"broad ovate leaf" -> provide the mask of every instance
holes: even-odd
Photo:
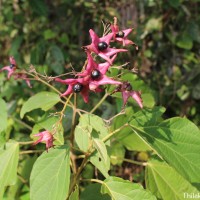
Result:
[[[102,158],[104,162],[108,162],[107,161],[108,158],[107,153],[108,155],[105,143],[101,140],[96,138],[93,139],[93,144],[95,148],[98,152],[100,156],[101,160]]]
[[[199,154],[200,150],[200,132],[196,125],[187,119],[183,118],[176,117],[164,121],[156,125],[152,126],[153,125],[143,127],[139,127],[132,125],[134,131],[142,138],[149,143],[149,144],[155,151],[159,155],[171,166],[175,168],[180,174],[190,182],[194,184],[200,182],[200,158]]]
[[[81,150],[85,152],[87,152],[91,142],[91,137],[92,127],[89,125],[84,126],[80,125],[77,125],[75,129],[75,141],[79,148]]]
[[[187,193],[188,194],[198,194],[198,190],[193,186],[186,180],[175,170],[171,167],[165,162],[159,159],[154,158],[147,163],[146,174],[146,180],[145,178],[147,188],[156,196],[160,199],[167,200],[180,200],[184,199],[184,195]]]
[[[130,182],[131,181],[124,180],[120,178],[116,177],[109,177],[104,181],[102,186],[101,191],[104,194],[108,194],[111,196],[112,200],[156,200],[156,197],[152,195],[149,191],[144,190],[142,186],[138,184]]]
[[[7,127],[7,109],[5,101],[1,98],[0,99],[0,132],[6,129]]]
[[[13,141],[10,141],[5,144],[5,148],[4,146],[0,147],[0,199],[2,199],[3,191],[4,193],[5,186],[12,185],[14,185],[16,181],[17,175],[17,169],[19,157],[19,147],[18,143]]]
[[[22,107],[20,114],[20,117],[23,118],[26,113],[32,111],[32,110],[40,108],[45,111],[49,110],[51,108],[60,101],[60,98],[58,94],[51,92],[41,92],[31,97],[26,101]]]
[[[103,159],[102,159],[100,154],[97,150],[96,152],[92,154],[90,158],[90,161],[104,176],[105,177],[107,178],[109,176],[108,172],[110,169],[110,159],[108,156],[106,161]]]
[[[70,155],[69,147],[67,146],[61,146],[58,148],[54,149],[50,149],[48,153],[44,152],[37,160],[34,165],[31,173],[30,182],[30,194],[31,200],[64,200],[67,198],[68,194],[70,179]]]
[[[105,124],[103,120],[99,117],[95,115],[91,114],[85,114],[81,116],[79,124],[80,125],[84,127],[84,126],[89,125],[99,134],[99,139],[103,139],[108,133],[108,129]]]

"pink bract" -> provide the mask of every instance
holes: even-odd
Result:
[[[112,84],[116,85],[120,85],[122,83],[114,80],[105,75],[107,71],[110,66],[110,63],[108,62],[97,64],[93,59],[90,53],[88,51],[87,54],[88,63],[85,70],[83,72],[76,74],[79,76],[85,77],[86,76],[91,78],[88,81],[89,85],[89,89],[91,90],[95,90],[101,85]],[[100,73],[100,77],[96,80],[94,80],[91,76],[92,71],[95,71],[93,70],[98,70]],[[112,63],[113,62],[117,55],[115,54],[111,59]]]
[[[100,56],[100,57],[104,59],[110,64],[112,64],[112,59],[111,61],[110,57],[118,53],[123,52],[127,52],[127,50],[125,49],[120,49],[110,48],[109,46],[110,42],[113,37],[113,33],[110,33],[105,36],[99,38],[95,32],[91,29],[89,31],[91,39],[92,39],[92,43],[89,45],[85,46],[85,47],[89,52],[93,52]],[[101,42],[105,42],[108,46],[105,50],[100,51],[98,48],[98,44]]]
[[[37,134],[34,134],[35,137],[39,137],[40,138],[33,143],[35,145],[41,142],[47,143],[46,144],[46,150],[49,151],[47,150],[53,146],[53,135],[48,131],[44,131]]]
[[[124,36],[122,37],[116,37],[116,34],[120,32],[118,31],[120,31],[118,26],[116,25],[111,25],[111,29],[113,34],[113,38],[117,41],[123,44],[123,46],[130,45],[130,44],[135,45],[135,43],[127,38],[127,36],[131,33],[133,29],[131,28],[123,30],[121,30],[124,34]]]
[[[16,62],[13,56],[10,56],[9,60],[10,62],[10,66],[4,66],[1,70],[0,68],[0,72],[4,71],[4,70],[8,71],[8,75],[7,76],[9,80],[10,78],[15,71],[17,66],[16,63]]]
[[[13,56],[10,56],[9,60],[10,62],[10,66],[6,66],[1,69],[0,68],[0,72],[4,71],[4,70],[8,71],[8,75],[7,76],[9,80],[11,76],[14,76],[15,79],[20,79],[25,80],[27,85],[31,88],[33,87],[31,86],[29,78],[27,78],[27,75],[21,72],[16,72],[17,66],[16,62]]]

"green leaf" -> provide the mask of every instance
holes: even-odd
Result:
[[[104,195],[100,193],[101,185],[97,183],[93,184],[91,184],[85,188],[83,192],[82,192],[80,196],[80,200],[111,200],[110,196],[109,196],[106,194]]]
[[[105,180],[102,186],[101,191],[104,194],[108,194],[111,196],[112,200],[156,200],[156,198],[149,192],[144,190],[141,185],[133,183],[129,181],[116,177],[109,177],[109,178]]]
[[[184,199],[184,193],[193,194],[191,193],[198,194],[198,190],[195,188],[171,167],[166,163],[165,162],[160,160],[161,159],[153,159],[147,163],[146,174],[146,181],[147,189],[148,189],[156,196],[161,199],[166,200],[180,200]]]
[[[99,117],[95,115],[91,114],[85,114],[81,116],[79,125],[83,126],[83,127],[87,125],[89,125],[98,133],[99,137],[99,139],[103,139],[107,134],[108,136],[108,129],[105,124],[103,120]]]
[[[133,113],[134,112],[129,110],[131,109],[126,109],[126,115],[121,117],[114,121],[117,126],[115,129],[119,128],[120,125],[122,125],[130,120],[130,124],[137,126],[141,126],[141,127],[149,125],[154,125],[160,121],[161,120],[162,120],[161,116],[164,112],[166,110],[162,107],[155,107],[151,109],[146,108],[138,111],[139,112]],[[148,143],[132,131],[130,127],[126,127],[117,135],[118,141],[124,145],[128,150],[142,151],[146,151],[151,150],[151,148]]]
[[[62,74],[64,71],[64,67],[65,61],[64,56],[61,50],[58,46],[54,45],[52,45],[49,50],[47,54],[46,61],[47,65],[49,65],[55,73],[60,74]]]
[[[79,200],[79,188],[77,184],[75,188],[75,189],[71,194],[69,198],[69,200]]]
[[[32,200],[62,200],[67,198],[69,188],[70,180],[70,166],[69,147],[65,146],[64,146],[54,149],[50,149],[48,153],[44,152],[37,160],[34,165],[31,173],[30,182],[30,196]]]
[[[90,137],[91,138],[92,127],[89,125],[84,126],[78,125],[77,127],[76,125],[75,132],[75,141],[79,148],[81,150],[85,152],[87,152],[91,141]]]
[[[7,109],[6,104],[4,100],[0,98],[0,109],[1,107],[0,114],[0,132],[6,129],[7,127]]]
[[[108,157],[107,154],[107,150],[105,145],[103,141],[99,139],[95,138],[94,140],[93,138],[93,143],[95,148],[99,153],[101,160],[102,158],[104,162],[107,162]]]
[[[90,158],[90,162],[98,169],[99,169],[99,170],[104,176],[105,177],[107,178],[109,176],[108,172],[110,169],[110,161],[109,156],[105,162],[101,157],[100,153],[98,151],[93,154],[92,155]]]
[[[0,186],[0,199],[2,199],[3,191],[4,193],[4,188],[9,185],[14,185],[16,181],[17,177],[17,168],[19,156],[19,147],[18,143],[13,141],[10,141],[6,143],[5,148],[3,147],[0,148]]]
[[[29,0],[29,3],[32,10],[40,16],[44,16],[48,15],[48,8],[47,4],[44,4],[46,3],[42,0],[33,1]]]
[[[123,161],[125,154],[125,150],[124,146],[120,143],[112,143],[112,147],[110,148],[111,150],[110,154],[112,155],[110,155],[111,159],[111,163],[114,165],[120,165],[124,162]]]
[[[163,107],[155,107],[151,109],[145,108],[147,109],[143,109],[137,112],[132,115],[132,119],[130,123],[133,125],[144,127],[145,126],[151,126],[155,125],[160,121],[163,119],[161,117],[164,112],[165,112],[165,108]]]
[[[183,49],[190,50],[193,46],[193,41],[191,37],[187,34],[184,33],[184,34],[177,38],[177,40],[176,45],[181,48]]]
[[[180,7],[180,0],[168,0],[169,3],[172,7],[177,8],[179,5]]]
[[[200,159],[199,155],[200,149],[200,132],[196,125],[191,122],[185,118],[181,118],[175,117],[177,118],[172,118],[164,121],[157,125],[151,126],[145,126],[144,128],[140,127],[133,126],[133,130],[140,136],[149,143],[149,144],[157,153],[159,155],[165,160],[173,167],[184,177],[188,180],[193,183],[200,183]]]
[[[32,111],[32,110],[40,108],[45,111],[49,110],[51,108],[60,101],[60,98],[58,94],[51,92],[41,92],[31,97],[26,101],[22,107],[20,114],[20,117],[23,118],[26,113]]]
[[[56,37],[56,33],[51,30],[52,29],[48,29],[43,32],[43,33],[45,40],[52,39]]]

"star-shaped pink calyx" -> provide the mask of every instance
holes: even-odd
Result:
[[[7,76],[9,80],[12,75],[14,78],[15,79],[20,79],[25,80],[27,85],[31,88],[33,87],[31,86],[29,78],[26,77],[28,76],[24,73],[20,72],[16,72],[17,68],[17,65],[15,60],[13,56],[10,56],[9,61],[10,61],[10,65],[8,66],[6,66],[1,69],[0,68],[0,72],[4,71],[4,70],[8,71],[8,75]]]
[[[17,67],[16,62],[13,56],[10,56],[9,61],[10,61],[10,65],[8,66],[4,66],[1,70],[0,68],[0,72],[4,71],[4,70],[8,71],[8,75],[7,76],[9,80],[10,78],[15,71]]]
[[[85,48],[90,52],[93,52],[100,56],[100,57],[104,59],[110,64],[112,64],[112,59],[111,61],[110,57],[120,52],[127,52],[127,50],[125,49],[119,49],[111,48],[109,47],[111,39],[113,38],[113,33],[110,33],[105,36],[99,38],[95,32],[91,29],[89,31],[91,39],[92,39],[92,43],[91,44],[84,47]]]
[[[131,28],[123,30],[119,30],[119,27],[116,25],[111,25],[111,28],[113,35],[114,40],[119,42],[123,44],[123,46],[130,45],[130,44],[135,45],[135,43],[127,38],[127,36],[131,33],[133,29]],[[136,47],[137,49],[137,46]]]
[[[122,94],[123,102],[123,106],[124,108],[129,98],[130,97],[131,97],[137,102],[141,109],[142,108],[143,108],[142,100],[141,96],[141,92],[140,91],[136,91],[132,90],[132,87],[130,83],[126,81],[127,82],[123,82],[123,84],[118,86],[113,92],[112,94],[116,92],[121,92]]]
[[[108,62],[97,64],[93,59],[90,53],[88,52],[87,51],[87,56],[88,62],[84,71],[80,73],[76,74],[79,76],[84,77],[89,77],[88,81],[89,85],[89,89],[91,90],[95,90],[101,85],[111,84],[118,85],[122,84],[121,82],[113,80],[113,79],[106,76],[106,73],[109,67],[110,67],[110,63]],[[116,54],[110,59],[112,63],[116,57]]]
[[[39,139],[34,142],[33,145],[35,145],[41,142],[47,143],[46,144],[46,150],[48,151],[49,148],[53,147],[53,135],[48,131],[44,131],[37,134],[34,134],[35,137],[39,137]]]
[[[56,78],[55,81],[68,85],[68,86],[67,90],[60,96],[65,96],[69,95],[73,93],[80,93],[82,96],[85,103],[88,103],[89,101],[89,85],[90,77],[88,76],[81,78],[80,77],[76,79],[67,79],[63,80],[59,78]],[[101,88],[97,88],[93,91],[97,92],[101,92],[102,90]]]

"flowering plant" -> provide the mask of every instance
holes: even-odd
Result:
[[[127,70],[127,63],[123,64],[116,61],[123,54],[127,53],[129,48],[138,47],[128,38],[134,29],[122,29],[118,26],[116,17],[113,24],[104,25],[104,32],[102,37],[98,36],[94,30],[90,29],[91,44],[83,46],[87,58],[81,72],[72,72],[54,77],[40,74],[32,64],[27,72],[19,68],[14,57],[10,56],[10,64],[0,69],[1,74],[7,70],[7,79],[13,78],[17,81],[24,80],[29,88],[34,87],[34,80],[49,87],[51,91],[42,91],[32,96],[24,102],[20,111],[20,119],[15,119],[31,131],[30,135],[33,141],[25,141],[21,138],[17,141],[9,140],[4,135],[9,126],[5,100],[0,98],[0,106],[1,110],[0,119],[0,132],[3,138],[0,148],[0,199],[2,199],[5,188],[9,185],[16,184],[16,178],[18,174],[20,181],[24,181],[26,166],[20,162],[20,156],[35,153],[35,157],[29,157],[34,167],[29,170],[30,176],[30,187],[27,186],[30,191],[30,199],[35,200],[62,200],[67,199],[74,200],[83,199],[108,199],[125,200],[134,199],[139,200],[144,199],[153,200],[157,198],[162,199],[183,199],[184,192],[197,192],[200,178],[199,167],[200,162],[199,155],[200,131],[194,124],[185,118],[174,118],[163,120],[164,108],[152,105],[148,107],[148,99],[144,96],[150,91],[143,89],[144,83],[136,76],[135,69]],[[139,166],[141,172],[145,167],[145,188],[136,177],[131,177],[127,180],[117,177],[117,167],[126,162],[130,163],[132,167]],[[107,97],[112,98],[112,102],[120,105],[117,113],[103,117],[101,106]],[[77,104],[90,104],[94,96],[102,93],[106,93],[91,110],[83,110]],[[37,109],[41,109],[45,112],[36,121],[29,114]],[[125,152],[129,152],[131,156],[127,158]],[[38,143],[46,143],[46,152],[43,145]],[[166,191],[166,187],[176,189]],[[93,198],[90,191],[96,194]],[[70,127],[65,126],[70,121]],[[123,47],[117,48],[118,43]],[[172,181],[175,176],[177,181]],[[174,190],[180,192],[174,194]],[[67,79],[62,77],[67,75]],[[95,111],[98,115],[93,114]],[[91,174],[87,174],[89,170]],[[179,187],[181,183],[183,187]]]

